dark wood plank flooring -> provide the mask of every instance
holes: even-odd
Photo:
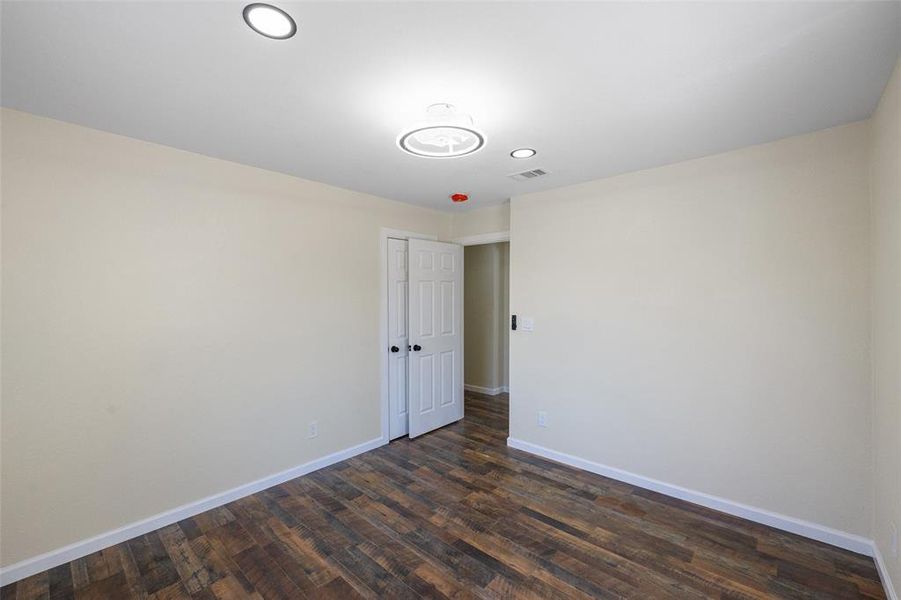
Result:
[[[535,457],[507,447],[507,398],[466,393],[466,420],[412,441],[406,439],[20,581],[0,590],[3,599],[101,599],[372,598],[776,598],[885,598],[872,559]]]

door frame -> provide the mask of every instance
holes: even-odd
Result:
[[[389,391],[389,364],[387,358],[388,336],[388,238],[408,240],[413,239],[420,239],[438,241],[438,235],[381,227],[379,241],[379,259],[380,263],[379,274],[380,279],[379,308],[379,345],[378,352],[380,368],[380,420],[381,442],[387,445],[390,436],[389,425],[390,414]]]
[[[482,245],[501,242],[510,242],[511,238],[509,230],[508,231],[504,231],[480,234],[462,237],[452,240],[452,242],[464,246]]]

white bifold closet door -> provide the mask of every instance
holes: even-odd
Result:
[[[462,419],[464,414],[463,397],[462,315],[463,259],[462,246],[425,240],[411,239],[408,243],[408,327],[410,351],[408,355],[408,389],[407,393],[409,422],[408,433],[411,438]]]
[[[408,434],[408,403],[407,398],[408,376],[408,257],[408,240],[388,239],[388,371],[389,403],[389,440]]]

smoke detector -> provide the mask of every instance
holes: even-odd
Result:
[[[453,105],[444,103],[428,106],[424,119],[416,123],[400,134],[396,142],[402,150],[413,155],[428,158],[453,158],[467,155],[479,151],[485,144],[485,135],[474,127],[472,118],[468,115],[458,113]]]

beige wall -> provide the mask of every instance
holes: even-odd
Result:
[[[464,312],[465,318],[464,353],[465,369],[464,378],[466,384],[486,388],[507,387],[508,330],[506,326],[508,310],[508,280],[509,244],[504,242],[480,245],[468,246],[464,250]]]
[[[868,124],[864,122],[682,163],[513,199],[511,219],[511,312],[535,318],[534,331],[511,334],[511,437],[701,492],[869,537],[870,533],[872,458],[868,347]],[[549,428],[537,427],[537,410],[548,410]]]
[[[7,565],[379,437],[378,256],[380,226],[449,236],[450,216],[370,196],[3,109],[2,114],[2,512],[2,565]],[[319,422],[319,438],[307,439],[304,432],[312,419]]]
[[[510,203],[500,205],[454,213],[452,219],[452,238],[457,239],[477,235],[509,231],[510,215]]]
[[[897,66],[872,121],[873,138],[871,176],[872,208],[871,214],[872,248],[872,343],[875,457],[875,504],[873,532],[875,541],[886,562],[896,591],[901,593],[901,558],[891,555],[891,527],[901,528],[901,66]]]

